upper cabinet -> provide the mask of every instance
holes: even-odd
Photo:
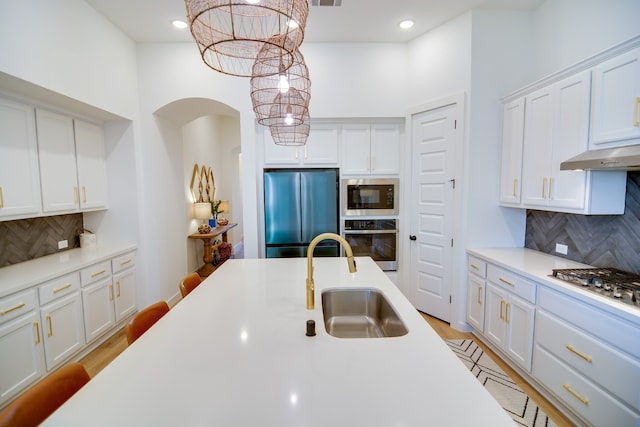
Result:
[[[519,205],[521,200],[522,151],[523,149],[524,127],[525,98],[521,97],[504,105],[503,110],[502,137],[501,177],[500,194],[500,202],[504,205]]]
[[[38,167],[37,148],[34,111],[32,107],[0,97],[0,219],[11,219],[20,216],[22,217],[39,213],[41,209]]]
[[[307,143],[303,146],[288,146],[275,144],[272,138],[268,127],[264,127],[264,163],[267,165],[288,165],[292,166],[311,165],[338,166],[338,128],[336,124],[316,124],[312,123]]]
[[[62,213],[107,208],[107,191],[104,146],[101,127],[45,110],[36,109],[38,140],[38,154],[39,158],[43,209],[44,213]]]
[[[608,60],[594,67],[593,72],[593,92],[591,124],[590,149],[596,149],[635,144],[640,144],[640,114],[639,110],[640,96],[640,47],[632,50]]]
[[[400,165],[401,126],[397,124],[344,124],[341,133],[342,157],[342,173],[352,175],[394,175],[399,173]]]

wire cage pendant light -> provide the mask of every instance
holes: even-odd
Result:
[[[185,0],[186,9],[192,35],[198,45],[203,61],[214,70],[234,76],[251,77],[253,64],[260,49],[266,44],[273,46],[272,54],[282,59],[287,69],[294,61],[294,53],[303,41],[305,28],[309,10],[308,0]]]
[[[272,45],[265,44],[258,54],[253,69],[253,75],[250,82],[251,90],[251,97],[253,108],[259,123],[268,126],[280,124],[280,118],[285,118],[287,114],[291,114],[295,124],[300,124],[308,108],[311,96],[310,91],[311,83],[308,70],[302,54],[298,49],[294,53],[294,60],[292,65],[286,69],[282,58],[274,57]]]
[[[304,146],[308,139],[310,131],[310,119],[309,114],[306,114],[299,125],[273,126],[269,127],[272,138],[277,145],[292,146]]]

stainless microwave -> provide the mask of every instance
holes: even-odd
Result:
[[[346,216],[365,216],[388,215],[397,215],[399,210],[399,179],[389,178],[349,178],[342,180],[342,213]]]

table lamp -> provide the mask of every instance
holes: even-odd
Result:
[[[206,224],[211,216],[211,204],[208,202],[198,202],[194,204],[194,215],[197,219],[201,219],[204,225]]]

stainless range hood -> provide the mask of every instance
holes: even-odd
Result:
[[[631,145],[627,146],[588,151],[567,160],[560,164],[560,170],[612,170],[610,171],[622,170],[633,171],[640,170],[640,145]]]

